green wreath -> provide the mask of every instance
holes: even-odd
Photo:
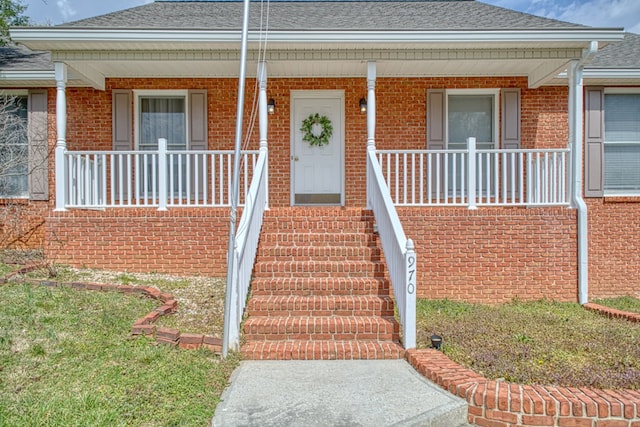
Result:
[[[330,120],[325,116],[321,116],[317,113],[309,115],[310,116],[303,121],[300,131],[304,133],[303,140],[307,142],[312,146],[322,146],[328,144],[333,132],[333,127]]]

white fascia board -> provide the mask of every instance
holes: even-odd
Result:
[[[11,81],[55,81],[55,73],[53,69],[49,71],[0,71],[0,81],[10,80]]]
[[[623,80],[636,79],[640,79],[640,69],[601,69],[585,68],[583,72],[583,78],[588,79],[618,79]],[[558,79],[568,79],[568,75],[566,71],[558,74],[555,78]]]
[[[581,28],[575,29],[540,30],[471,30],[393,31],[268,31],[269,43],[287,42],[292,44],[315,43],[461,43],[474,44],[497,43],[579,43],[597,40],[605,43],[622,40],[624,36],[623,30],[615,28]],[[50,50],[60,43],[77,43],[81,44],[94,42],[113,43],[156,43],[160,45],[166,42],[181,43],[239,43],[241,31],[156,29],[142,30],[116,29],[20,27],[11,29],[11,36],[14,41],[25,45],[35,50]],[[249,42],[260,42],[261,33],[257,31],[249,31]]]
[[[624,79],[640,79],[640,69],[590,69],[586,68],[583,73],[583,78],[589,78]]]

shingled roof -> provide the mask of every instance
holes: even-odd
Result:
[[[583,26],[540,17],[486,4],[472,0],[462,0],[378,1],[272,1],[269,5],[269,29],[282,31],[321,30],[375,30],[380,31],[403,30],[449,30],[456,29],[479,30],[502,29],[560,29],[579,28]],[[198,29],[233,30],[240,29],[243,3],[239,1],[157,1],[145,5],[100,16],[64,24],[59,27],[150,29]],[[251,5],[250,28],[257,29],[260,25],[260,8],[264,6],[254,1]]]
[[[588,68],[601,69],[607,68],[628,69],[640,69],[640,35],[629,33],[625,33],[624,40],[618,43],[612,44],[605,47],[599,52],[594,59],[588,66]]]

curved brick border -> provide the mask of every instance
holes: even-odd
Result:
[[[98,283],[72,282],[61,282],[45,280],[37,281],[20,280],[19,282],[51,287],[69,287],[77,289],[120,292],[124,294],[138,294],[161,302],[162,305],[134,322],[132,329],[132,335],[155,336],[155,340],[159,343],[175,346],[185,349],[207,348],[216,354],[220,354],[222,350],[222,342],[219,338],[202,334],[181,333],[179,330],[170,328],[157,328],[155,323],[160,317],[173,313],[177,310],[178,303],[172,294],[162,292],[156,288],[148,286],[136,286]],[[14,276],[32,271],[39,265],[29,265],[0,278],[0,284],[5,284]]]
[[[498,427],[533,426],[585,427],[640,427],[640,390],[603,390],[584,387],[580,388],[545,386],[529,386],[501,381],[489,380],[471,370],[458,365],[441,352],[431,349],[406,351],[406,359],[419,373],[451,393],[468,401],[468,422],[479,426]],[[612,318],[618,318],[640,323],[640,315],[589,303],[584,308]]]

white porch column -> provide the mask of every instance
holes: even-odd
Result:
[[[259,90],[259,132],[260,150],[263,151],[268,152],[268,116],[267,93],[266,95],[267,87],[267,63],[263,61],[259,63],[258,68]],[[268,169],[267,168],[266,181],[266,205],[268,209],[269,203]]]
[[[66,136],[67,108],[66,97],[67,71],[67,65],[59,62],[55,64],[55,73],[57,93],[56,102],[56,124],[57,140],[55,152],[55,173],[56,211],[64,211],[66,203],[66,173],[65,168]]]
[[[375,137],[376,115],[375,87],[376,77],[376,61],[368,61],[367,78],[367,150],[375,150]]]

